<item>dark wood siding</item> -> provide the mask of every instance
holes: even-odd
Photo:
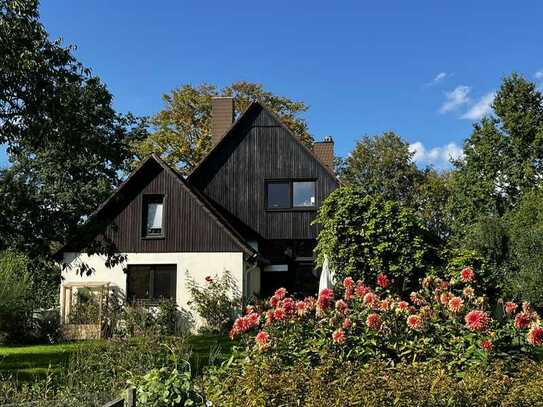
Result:
[[[155,162],[150,162],[142,173],[130,180],[130,184],[125,187],[115,203],[104,209],[101,215],[102,219],[110,219],[105,235],[112,240],[118,251],[123,252],[237,252],[241,251],[240,246],[228,232],[211,215],[208,210],[175,175],[167,171]],[[164,238],[142,238],[143,196],[147,194],[157,194],[164,195]]]
[[[275,179],[315,179],[317,206],[321,204],[325,197],[337,187],[337,180],[301,145],[292,136],[272,115],[260,108],[252,111],[237,128],[235,134],[230,134],[212,153],[207,160],[190,178],[191,183],[205,193],[208,197],[231,213],[265,239],[315,239],[318,233],[317,227],[310,225],[316,214],[315,210],[303,211],[267,211],[265,205],[265,181]]]

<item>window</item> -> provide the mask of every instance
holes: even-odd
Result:
[[[150,195],[144,196],[143,215],[143,237],[163,237],[164,235],[163,219],[164,209],[163,210],[164,202],[164,197],[160,195]]]
[[[290,182],[269,182],[267,185],[267,208],[272,209],[290,208]]]
[[[176,265],[143,265],[141,266],[128,266],[127,273],[127,297],[130,302],[134,302],[141,301],[151,303],[155,302],[161,299],[176,299]]]
[[[293,207],[315,207],[315,181],[304,181],[302,182],[293,182]]]
[[[267,181],[266,186],[266,204],[267,209],[297,209],[312,208],[316,207],[316,181],[299,181]]]

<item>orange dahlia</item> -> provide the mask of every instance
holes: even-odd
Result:
[[[346,337],[344,331],[340,328],[333,332],[332,337],[333,341],[338,344],[341,344],[345,342]]]
[[[448,308],[451,312],[456,313],[460,312],[462,310],[464,302],[461,297],[453,297],[449,300],[448,304]]]

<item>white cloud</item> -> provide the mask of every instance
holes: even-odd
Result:
[[[462,119],[477,120],[481,119],[484,116],[488,114],[492,111],[491,105],[493,101],[495,96],[495,92],[491,92],[482,96],[479,101],[470,107],[470,109],[461,116]]]
[[[464,105],[470,102],[469,94],[471,90],[470,86],[461,85],[449,92],[446,92],[446,99],[442,105],[439,110],[440,113],[446,113],[457,109],[463,105]]]
[[[443,81],[447,78],[451,76],[452,75],[446,72],[440,72],[429,82],[424,85],[426,86],[430,86],[435,85]]]
[[[534,74],[535,79],[539,81],[543,81],[543,69],[542,69],[538,71]]]
[[[440,147],[427,148],[420,142],[416,142],[409,145],[410,151],[414,153],[413,160],[420,165],[429,165],[439,169],[449,168],[451,159],[458,159],[463,157],[463,148],[452,142]]]

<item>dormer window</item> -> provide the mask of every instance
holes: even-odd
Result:
[[[164,195],[145,195],[143,198],[143,237],[164,237]]]
[[[316,182],[313,180],[270,180],[266,182],[266,208],[269,210],[296,210],[311,209],[316,207]]]

